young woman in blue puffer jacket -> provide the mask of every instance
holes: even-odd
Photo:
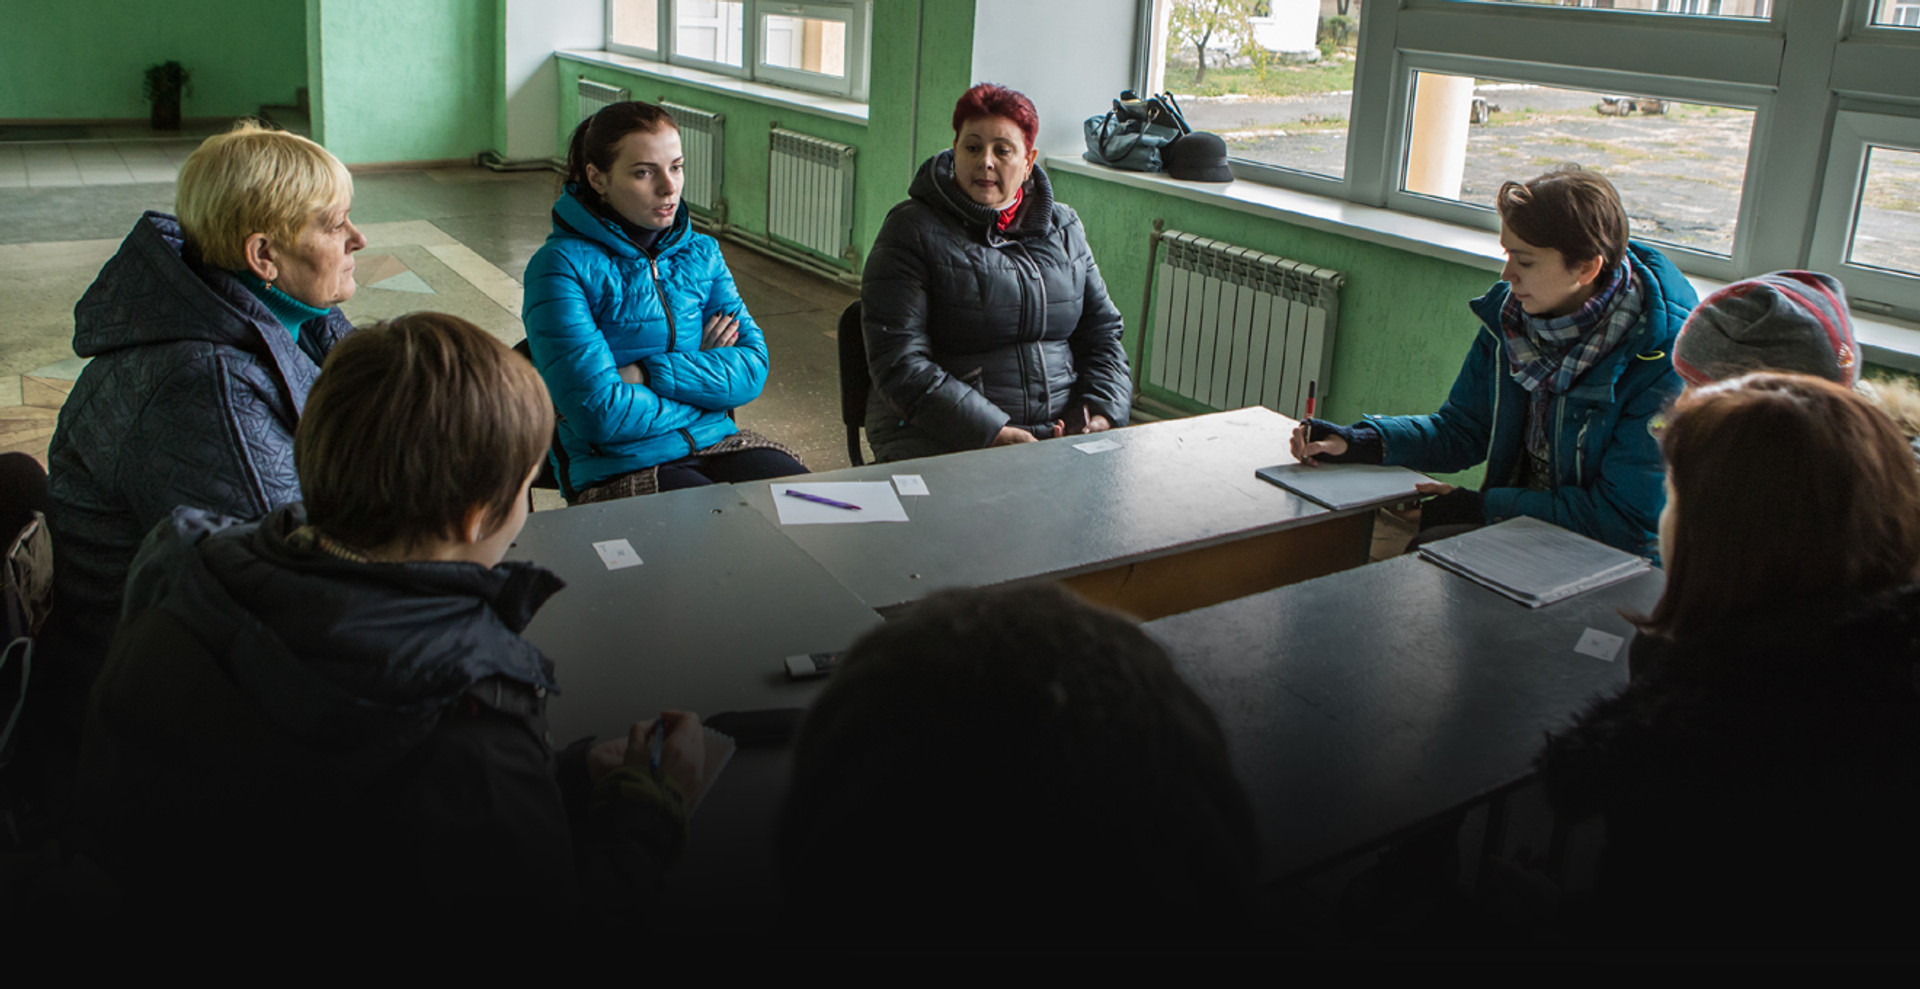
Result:
[[[554,466],[570,503],[601,501],[662,490],[806,473],[791,449],[735,425],[731,411],[758,397],[767,379],[768,353],[762,334],[746,311],[715,239],[693,231],[681,198],[683,158],[678,128],[665,110],[651,104],[628,102],[607,107],[579,125],[570,142],[567,189],[553,207],[553,232],[526,270],[523,318],[532,357],[551,393],[560,416]]]

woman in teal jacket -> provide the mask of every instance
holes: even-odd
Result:
[[[1502,221],[1501,242],[1509,257],[1501,282],[1470,305],[1483,324],[1447,400],[1436,414],[1368,418],[1347,427],[1310,419],[1294,434],[1293,453],[1304,461],[1388,463],[1436,473],[1487,465],[1480,491],[1422,484],[1422,492],[1439,495],[1422,508],[1422,532],[1441,526],[1488,524],[1523,515],[1536,517],[1630,552],[1658,558],[1657,521],[1664,504],[1664,467],[1650,425],[1682,388],[1670,357],[1673,340],[1698,298],[1684,276],[1657,250],[1628,240],[1626,216],[1610,183],[1595,173],[1570,168],[1502,187],[1497,199]]]
[[[730,412],[758,397],[767,379],[768,353],[762,334],[745,309],[715,239],[693,231],[681,198],[683,159],[677,126],[659,106],[628,101],[605,108],[577,127],[570,144],[567,189],[553,207],[553,232],[526,269],[523,315],[531,353],[560,414],[554,466],[570,503],[600,501],[661,490],[806,473],[793,451],[735,425]]]

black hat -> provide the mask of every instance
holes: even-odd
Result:
[[[1223,139],[1218,134],[1202,131],[1195,131],[1167,143],[1161,151],[1161,159],[1166,172],[1176,179],[1189,181],[1226,182],[1233,180]]]

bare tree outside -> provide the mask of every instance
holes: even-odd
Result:
[[[1204,82],[1207,69],[1207,52],[1210,47],[1220,47],[1229,42],[1236,49],[1244,46],[1251,35],[1249,20],[1255,13],[1258,0],[1174,0],[1168,27],[1176,43],[1194,46],[1198,58],[1193,85],[1198,86]]]

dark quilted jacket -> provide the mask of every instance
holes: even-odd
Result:
[[[897,441],[906,449],[972,449],[987,446],[1003,426],[1045,427],[1080,405],[1122,427],[1129,419],[1132,389],[1121,315],[1109,299],[1077,214],[1055,200],[1043,170],[1033,169],[1016,221],[1004,234],[993,227],[994,211],[973,202],[954,183],[951,149],[928,159],[912,182],[909,199],[889,212],[864,268],[862,296],[865,337],[874,386],[867,423],[871,443],[882,460]]]
[[[48,655],[57,663],[97,667],[119,613],[125,575],[142,537],[177,506],[188,505],[247,520],[301,497],[292,457],[294,427],[325,355],[351,326],[337,308],[303,327],[297,344],[265,306],[230,274],[202,263],[186,249],[175,217],[148,211],[75,307],[74,351],[93,359],[80,376],[60,415],[49,453],[50,520],[56,556],[54,625]]]
[[[80,768],[74,839],[127,896],[124,917],[147,919],[155,906],[217,929],[267,911],[287,931],[346,924],[374,930],[388,922],[501,923],[530,931],[571,918],[584,895],[609,918],[652,908],[663,870],[685,838],[684,800],[641,767],[622,769],[590,787],[583,744],[557,756],[547,741],[546,703],[556,686],[553,664],[518,633],[562,582],[543,568],[515,561],[489,568],[466,562],[358,563],[336,558],[291,537],[306,521],[301,505],[289,505],[250,525],[183,508],[153,530],[137,557],[127,584],[126,613],[91,701]]]

